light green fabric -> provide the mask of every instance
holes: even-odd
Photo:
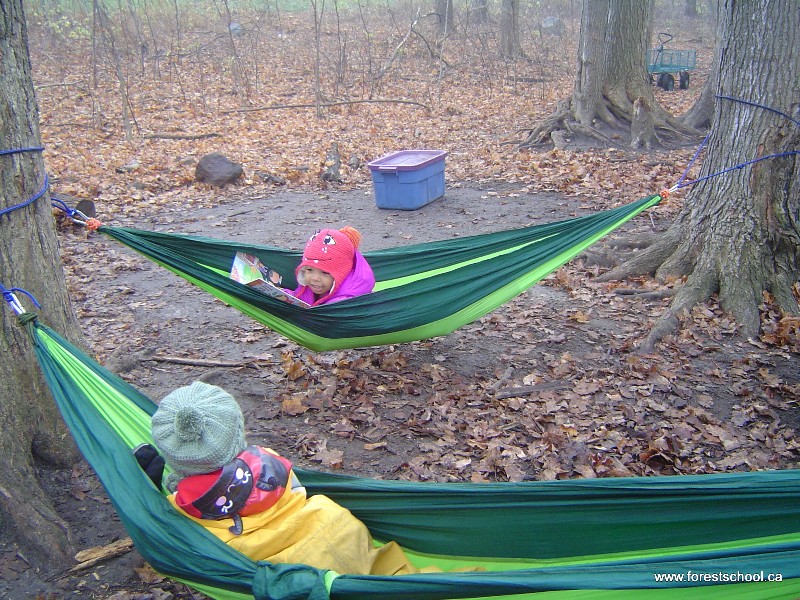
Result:
[[[441,484],[375,480],[298,469],[298,476],[311,494],[323,493],[345,506],[366,523],[377,540],[397,540],[418,563],[444,566],[481,565],[486,571],[389,577],[337,575],[306,566],[254,563],[175,511],[135,462],[131,449],[150,440],[149,423],[155,404],[44,325],[28,323],[39,363],[61,412],[84,456],[95,469],[140,554],[158,571],[184,581],[215,598],[292,600],[300,598],[431,600],[496,596],[507,598],[624,598],[796,598],[800,593],[800,471],[771,471],[709,475],[480,484]],[[673,577],[672,581],[656,581],[662,575]],[[756,575],[766,581],[747,582]],[[766,582],[770,575],[783,581]],[[722,577],[735,579],[721,584]]]
[[[308,309],[290,305],[235,282],[227,276],[237,250],[255,254],[268,266],[284,275],[284,286],[294,288],[293,274],[301,253],[278,248],[215,240],[210,238],[158,233],[126,228],[100,227],[100,231],[127,245],[277,332],[312,350],[327,350],[401,343],[445,335],[479,318],[526,290],[601,238],[661,200],[660,196],[653,195],[629,204],[583,217],[543,225],[364,253],[377,279],[376,291],[360,297]]]

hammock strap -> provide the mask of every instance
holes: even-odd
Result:
[[[716,95],[716,97],[722,99],[740,103],[751,106],[763,109],[763,110],[770,111],[784,117],[800,127],[800,120],[796,120],[791,116],[781,111],[763,104],[758,103],[724,95]]]
[[[15,210],[23,208],[31,204],[43,196],[49,187],[49,178],[45,173],[43,185],[38,192],[26,200],[22,202],[4,209],[0,210],[0,217],[1,217]]]
[[[691,181],[683,183],[690,169],[710,137],[710,132],[700,144],[695,154],[686,168],[683,173],[677,184],[668,190],[667,193],[686,187],[694,185],[701,182],[721,175],[770,158],[775,158],[795,155],[799,153],[798,151],[790,151],[772,154],[756,158],[733,166]],[[732,101],[751,106],[775,113],[787,119],[796,125],[800,127],[800,120],[795,119],[788,114],[774,108],[758,103],[724,95],[716,95],[717,98]],[[667,197],[662,193],[662,197]]]
[[[3,297],[12,309],[17,315],[21,315],[25,313],[25,309],[21,304],[15,294],[17,292],[24,294],[32,301],[37,308],[41,308],[41,306],[34,296],[25,290],[20,288],[5,288],[0,282],[0,292],[3,296]]]
[[[51,196],[51,203],[53,207],[62,211],[71,219],[73,223],[84,226],[91,231],[97,230],[103,224],[98,220],[88,216],[80,210],[68,206],[65,201],[55,196]]]
[[[8,155],[27,152],[40,152],[44,150],[44,147],[28,147],[26,148],[19,148],[4,150],[0,150],[0,156],[4,155]]]
[[[672,191],[685,187],[695,185],[701,182],[724,174],[732,171],[741,169],[745,167],[764,160],[795,155],[800,154],[800,151],[787,151],[763,156],[753,159],[702,177],[693,180],[679,185],[673,186]]]
[[[38,192],[31,197],[24,201],[15,205],[0,210],[0,217],[1,217],[13,211],[24,207],[32,203],[43,196],[49,186],[49,179],[46,173],[45,173],[43,185]],[[17,148],[5,150],[0,150],[0,156],[29,152],[40,152],[45,149],[42,147],[28,147],[26,148]]]

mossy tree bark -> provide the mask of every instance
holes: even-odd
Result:
[[[0,470],[0,533],[7,539],[13,538],[28,559],[46,569],[63,565],[72,555],[72,546],[68,526],[57,514],[35,475],[35,462],[66,467],[78,460],[79,455],[50,395],[33,353],[30,338],[18,324],[15,314],[4,301],[0,313],[0,426],[0,456],[3,466]],[[41,316],[46,322],[75,341],[80,342],[79,329],[68,298],[49,195],[45,193],[39,200],[0,217],[0,281],[6,288],[19,287],[32,293],[42,305]],[[0,127],[0,149],[7,150],[38,147],[40,143],[38,109],[33,89],[22,0],[4,0],[0,5]],[[36,195],[43,185],[45,170],[41,152],[24,152],[0,155],[0,209],[8,208]],[[31,309],[33,305],[20,293],[19,299]]]
[[[720,4],[718,37],[720,47],[716,87],[721,98],[716,109],[700,179],[757,157],[788,153],[705,180],[690,189],[681,212],[665,235],[634,258],[599,278],[605,280],[652,273],[661,280],[670,277],[687,278],[667,311],[655,324],[643,347],[648,350],[680,325],[679,318],[685,311],[717,294],[722,307],[736,319],[745,335],[756,336],[760,328],[760,307],[764,291],[771,293],[780,309],[788,314],[798,314],[798,303],[793,290],[800,274],[800,160],[796,154],[800,140],[800,58],[794,50],[800,45],[800,11],[792,0],[762,0],[745,3],[723,0]]]

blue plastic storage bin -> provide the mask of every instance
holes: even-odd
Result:
[[[434,150],[402,150],[367,163],[372,175],[375,192],[376,207],[384,209],[415,210],[444,195],[445,191],[444,170],[446,151]]]

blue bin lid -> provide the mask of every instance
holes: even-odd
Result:
[[[390,172],[416,170],[426,166],[444,158],[448,152],[439,150],[401,150],[372,161],[367,164],[372,171]]]

